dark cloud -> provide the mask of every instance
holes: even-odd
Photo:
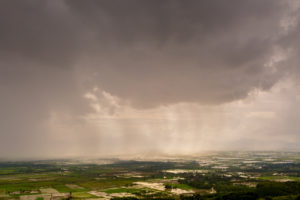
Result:
[[[0,147],[1,152],[5,152],[14,141],[21,146],[35,150],[32,139],[38,147],[44,141],[53,139],[49,130],[42,134],[47,126],[52,114],[58,112],[71,117],[72,124],[84,124],[79,118],[91,112],[88,100],[82,97],[95,86],[131,104],[135,108],[150,108],[184,102],[211,105],[218,105],[244,99],[253,91],[262,90],[267,91],[283,77],[292,76],[297,79],[299,72],[299,28],[297,10],[293,10],[289,1],[259,0],[233,0],[229,1],[209,0],[145,0],[102,0],[53,0],[49,1],[29,0],[1,0],[0,5],[0,112],[1,141],[8,141]],[[287,54],[287,59],[268,66],[278,49]],[[288,25],[291,17],[296,23],[287,30],[281,24],[285,20]]]
[[[80,53],[80,47],[84,39],[82,39],[83,33],[79,26],[79,25],[69,12],[63,1],[47,1],[45,2],[32,0],[28,0],[20,2],[15,0],[11,1],[0,1],[0,24],[1,28],[0,37],[1,47],[0,51],[1,55],[14,60],[17,59],[27,59],[30,61],[41,62],[41,67],[45,67],[49,65],[61,66],[65,66],[68,62],[72,62],[77,53]]]
[[[215,104],[227,102],[246,97],[249,92],[255,88],[262,89],[268,89],[278,80],[278,75],[270,73],[264,66],[272,54],[281,31],[280,22],[289,7],[281,1],[233,1],[229,2],[209,1],[135,1],[50,1],[44,2],[31,0],[19,2],[13,1],[1,1],[1,54],[8,59],[25,59],[38,63],[40,68],[49,67],[72,67],[84,57],[89,57],[82,64],[82,68],[91,68],[90,72],[99,74],[94,84],[116,95],[129,100],[136,106],[152,106],[187,101]]]
[[[143,3],[136,1],[123,2],[119,1],[102,1],[95,3],[84,3],[70,0],[69,4],[79,18],[91,28],[95,34],[95,41],[100,42],[95,54],[98,59],[90,57],[89,65],[93,65],[93,70],[99,72],[95,84],[116,95],[131,101],[134,106],[147,107],[180,102],[197,102],[207,104],[218,104],[245,98],[254,89],[268,89],[280,78],[280,74],[270,72],[264,65],[269,61],[281,32],[280,21],[284,16],[288,6],[276,1],[232,1],[231,3],[215,1],[191,1],[187,2],[179,1],[147,1]]]

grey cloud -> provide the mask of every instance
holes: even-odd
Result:
[[[131,104],[135,108],[152,108],[184,102],[215,106],[246,98],[252,91],[259,90],[267,91],[285,76],[299,76],[299,23],[287,32],[280,25],[283,18],[290,15],[300,18],[286,1],[262,0],[234,0],[228,1],[206,0],[150,0],[141,1],[137,0],[105,0],[101,1],[91,0],[53,0],[49,1],[29,0],[1,0],[0,5],[0,120],[1,142],[0,149],[3,154],[18,154],[20,149],[28,148],[33,153],[37,147],[51,148],[51,141],[63,146],[63,142],[53,136],[51,131],[47,129],[51,113],[60,113],[70,120],[70,124],[78,126],[71,140],[85,141],[84,148],[91,139],[97,141],[98,135],[95,127],[86,127],[91,133],[86,133],[83,127],[87,126],[81,117],[93,111],[88,100],[83,97],[85,93],[95,86]],[[275,64],[272,69],[265,66],[274,54],[277,47],[285,51],[292,47],[294,53],[286,60]],[[136,137],[137,133],[125,134],[121,138],[143,138],[143,134]],[[10,146],[14,143],[20,147],[12,150]],[[134,132],[134,128],[130,127],[124,132]],[[149,141],[156,141],[150,134]],[[111,141],[119,136],[111,136]],[[92,146],[89,151],[93,151]]]
[[[186,2],[180,1],[146,1],[142,3],[138,1],[103,1],[83,3],[79,1],[67,1],[70,8],[93,32],[96,41],[93,54],[83,65],[95,66],[92,70],[99,73],[95,80],[96,84],[115,95],[130,100],[134,106],[143,107],[151,107],[159,105],[181,102],[196,102],[208,104],[218,104],[244,98],[254,89],[268,89],[280,78],[280,74],[271,72],[263,66],[270,58],[281,32],[280,21],[289,7],[278,1],[232,1],[231,3],[215,1],[190,1]]]
[[[17,1],[14,0],[10,1],[0,1],[0,11],[1,15],[0,20],[0,25],[1,29],[0,36],[1,47],[0,52],[2,57],[13,59],[28,59],[29,61],[40,62],[43,67],[50,65],[63,66],[72,61],[74,56],[80,51],[76,50],[80,47],[82,32],[76,21],[68,11],[63,2],[64,1],[35,1],[37,0]]]
[[[20,58],[38,63],[40,69],[48,66],[64,68],[68,67],[73,68],[74,64],[81,62],[81,68],[91,68],[90,72],[99,74],[93,83],[115,95],[130,100],[134,106],[145,107],[181,102],[193,102],[217,104],[244,98],[254,89],[269,89],[278,79],[280,75],[270,73],[264,66],[272,54],[273,47],[276,43],[281,32],[280,21],[288,10],[288,5],[278,1],[233,1],[229,2],[211,1],[94,1],[51,1],[44,2],[31,0],[19,2],[13,1],[1,1],[1,11],[2,15],[0,23],[3,30],[0,36],[2,45],[0,50],[6,59],[13,59]],[[87,57],[84,62],[80,60]]]

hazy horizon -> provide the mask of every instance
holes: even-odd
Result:
[[[5,157],[1,157],[0,160],[1,163],[10,162],[48,162],[61,162],[59,161],[66,162],[82,163],[99,164],[123,161],[148,161],[153,162],[157,161],[162,162],[190,161],[197,160],[215,159],[221,159],[225,158],[234,160],[243,158],[246,159],[252,155],[259,155],[263,157],[272,157],[272,155],[281,155],[287,159],[288,155],[293,155],[292,157],[296,155],[300,155],[300,151],[249,151],[233,150],[229,151],[205,151],[190,153],[181,154],[177,154],[157,152],[143,152],[128,154],[124,153],[114,154],[100,154],[92,156],[90,155],[85,155],[81,156],[77,155],[59,156],[60,155],[52,156],[37,156]]]
[[[142,154],[181,155],[189,155],[213,151],[300,151],[300,52],[300,3],[296,0],[233,0],[229,1],[207,0],[146,0],[142,1],[138,0],[51,0],[46,1],[30,0],[1,0],[0,6],[0,159],[15,159],[85,157],[99,157],[111,155],[138,155]]]

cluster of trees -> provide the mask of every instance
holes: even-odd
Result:
[[[287,195],[296,194],[300,193],[300,182],[262,182],[264,183],[259,183],[256,188],[256,191],[259,196],[282,196]]]
[[[224,185],[231,184],[231,178],[222,176],[220,176],[217,174],[206,174],[205,176],[200,174],[195,174],[197,175],[191,174],[185,174],[184,179],[178,180],[178,182],[182,184],[186,184],[192,187],[200,189],[209,189],[213,187],[213,186],[217,184],[220,185]]]
[[[235,190],[231,187],[227,187],[228,191],[224,190],[215,194],[210,194],[204,195],[196,194],[192,196],[186,196],[182,195],[180,198],[183,200],[203,200],[207,199],[218,200],[254,200],[261,199],[270,200],[275,197],[284,196],[288,196],[288,199],[295,200],[300,200],[300,182],[263,182],[258,184],[256,188],[240,188]],[[234,187],[236,186],[231,186]]]

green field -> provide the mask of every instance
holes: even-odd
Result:
[[[269,155],[264,153],[262,157],[260,153],[220,153],[197,158],[178,157],[177,161],[172,160],[150,161],[136,161],[132,160],[124,161],[114,159],[105,164],[97,164],[99,160],[87,163],[76,160],[62,160],[19,162],[0,162],[0,199],[41,199],[49,199],[52,194],[57,199],[94,199],[98,198],[113,199],[213,199],[220,200],[239,199],[295,199],[300,198],[300,164],[297,153],[279,154],[273,153]],[[290,161],[285,162],[285,155]]]

